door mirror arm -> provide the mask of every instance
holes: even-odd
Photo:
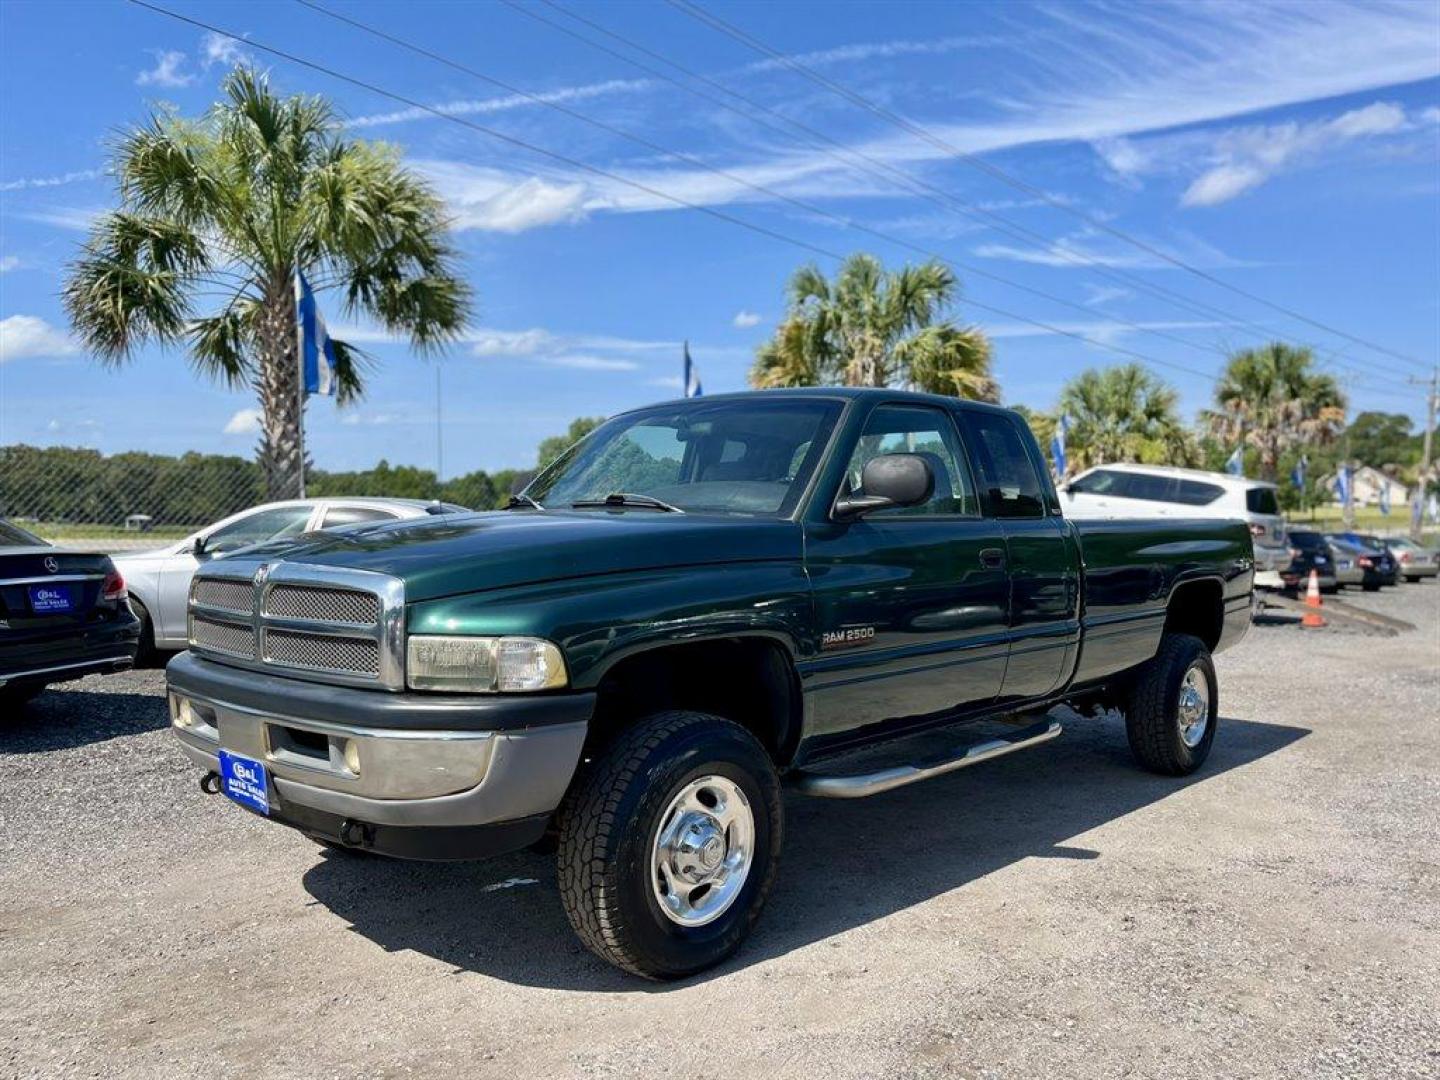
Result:
[[[837,520],[848,520],[858,518],[869,512],[893,507],[899,505],[892,498],[877,496],[852,496],[839,499],[835,504],[833,514]]]

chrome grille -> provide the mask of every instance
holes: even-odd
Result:
[[[254,590],[250,582],[231,579],[211,579],[197,578],[192,585],[191,598],[197,604],[248,614],[253,610]]]
[[[309,587],[277,584],[271,587],[264,601],[265,614],[283,617],[318,621],[351,623],[373,625],[379,620],[379,600],[376,594],[343,589]]]
[[[190,592],[190,644],[201,655],[210,654],[230,665],[304,679],[398,691],[405,689],[404,583],[396,577],[376,572],[307,564],[231,557],[198,571]]]
[[[338,637],[269,628],[264,631],[265,659],[272,663],[374,676],[379,674],[379,645],[373,638]]]
[[[201,616],[191,616],[190,643],[201,648],[237,656],[254,657],[254,635],[251,627],[212,620]]]

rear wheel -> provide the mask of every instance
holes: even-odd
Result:
[[[1184,775],[1197,769],[1208,755],[1214,739],[1218,720],[1218,684],[1209,651],[1200,639],[1188,634],[1166,633],[1156,654],[1141,670],[1130,691],[1126,714],[1127,735],[1134,757],[1149,770],[1168,775]]]
[[[576,934],[595,954],[626,971],[651,979],[678,979],[712,966],[736,951],[758,918],[774,880],[781,843],[782,813],[778,776],[767,752],[747,730],[721,717],[690,712],[668,712],[649,717],[619,736],[574,783],[559,812],[558,878],[563,905]]]

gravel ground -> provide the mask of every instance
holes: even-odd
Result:
[[[550,861],[528,852],[476,865],[419,865],[326,854],[304,839],[203,795],[167,733],[159,671],[89,679],[49,693],[0,728],[0,1075],[33,1076],[764,1076],[798,1077],[1047,1076],[1440,1077],[1440,585],[1429,582],[1351,600],[1415,622],[1419,630],[1394,638],[1263,625],[1220,661],[1222,725],[1206,769],[1186,782],[1153,777],[1134,768],[1116,722],[1075,722],[1058,741],[969,771],[853,804],[789,799],[785,861],[771,906],[747,948],[718,972],[660,988],[627,979],[593,959],[573,940],[558,903]]]

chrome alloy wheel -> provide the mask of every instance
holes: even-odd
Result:
[[[652,845],[652,886],[661,909],[670,920],[685,927],[704,926],[722,915],[734,903],[750,872],[755,846],[754,815],[745,793],[732,779],[712,774],[690,781],[672,800],[660,820]]]
[[[1211,696],[1208,677],[1200,665],[1196,663],[1188,669],[1179,689],[1177,715],[1181,738],[1186,746],[1193,749],[1202,741],[1208,728]]]

